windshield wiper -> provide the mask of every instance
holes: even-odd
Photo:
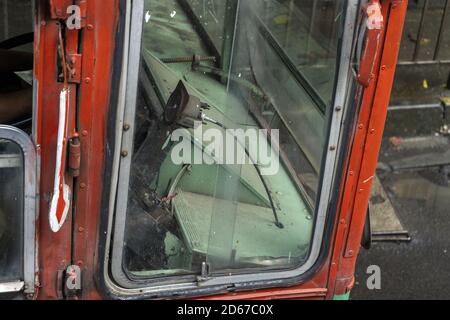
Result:
[[[278,215],[277,208],[273,199],[272,192],[269,187],[260,169],[258,164],[254,161],[250,155],[249,151],[243,146],[245,152],[249,158],[252,162],[263,185],[267,194],[268,198],[275,220],[274,224],[280,229],[284,229],[284,225],[280,221]],[[192,165],[184,165],[178,173],[174,179],[170,187],[166,197],[169,201],[173,200],[176,196],[175,191],[182,177],[188,172],[192,170]],[[225,126],[219,122],[211,118],[205,117],[205,121],[213,123],[221,127],[226,130]],[[236,141],[238,139],[235,137]],[[206,150],[202,150],[203,152]]]
[[[181,80],[169,99],[165,108],[165,116],[166,122],[170,122],[170,125],[175,126],[185,123],[184,119],[188,119],[193,120],[194,118],[206,122],[212,123],[226,130],[228,129],[223,123],[211,118],[203,112],[211,107],[205,103],[202,103],[198,98],[190,95],[182,81]],[[252,162],[263,185],[268,196],[270,204],[275,220],[275,225],[282,230],[284,227],[279,219],[277,209],[270,189],[259,167],[258,163],[254,161],[249,151],[246,146],[240,143],[236,136],[233,138],[241,145],[248,157]],[[172,194],[183,176],[188,170],[188,166],[183,166],[182,170],[176,175],[174,182],[170,188],[167,197],[170,200],[174,195]],[[192,105],[202,105],[202,108],[195,108],[192,110]],[[192,104],[189,103],[190,100],[197,102]],[[202,151],[205,152],[204,148]]]
[[[253,164],[267,194],[269,201],[271,209],[272,209],[275,221],[275,226],[276,226],[280,229],[284,229],[284,225],[280,222],[278,215],[277,209],[274,201],[271,189],[269,187],[267,182],[262,173],[258,163],[254,161],[250,154],[250,153],[246,146],[244,146],[241,144],[246,154],[250,160]],[[219,121],[212,119],[208,117],[204,117],[205,121],[210,122],[221,127],[225,130],[227,130],[226,126],[219,122]],[[240,144],[236,136],[234,136],[235,140]]]

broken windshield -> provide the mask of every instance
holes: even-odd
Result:
[[[276,270],[297,267],[308,257],[314,225],[324,152],[327,141],[327,111],[331,105],[335,84],[338,40],[342,31],[344,1],[317,1],[231,0],[223,1],[203,0],[146,0],[141,63],[129,187],[123,265],[129,277],[138,278],[192,274],[205,278],[211,275],[230,274],[260,270]],[[310,16],[314,10],[319,18]]]

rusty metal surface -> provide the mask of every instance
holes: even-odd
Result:
[[[83,271],[83,291],[82,298],[89,299],[105,297],[96,285],[98,274],[98,240],[99,220],[106,144],[105,140],[109,106],[110,85],[112,57],[119,2],[115,1],[87,1],[87,25],[92,27],[84,31],[81,43],[81,48],[77,48],[78,36],[74,34],[70,51],[83,53],[82,80],[79,89],[79,117],[76,125],[75,115],[71,113],[71,123],[81,133],[81,170],[75,186],[77,215],[71,216],[59,234],[53,234],[49,229],[47,216],[42,213],[40,224],[40,298],[58,298],[57,273],[71,264],[80,265]],[[343,199],[336,223],[334,246],[325,259],[323,264],[308,282],[288,289],[270,289],[249,293],[233,293],[219,298],[236,299],[323,297],[333,298],[334,294],[344,294],[353,284],[353,276],[357,253],[369,195],[370,177],[374,174],[384,120],[391,88],[407,1],[394,1],[390,15],[386,36],[387,40],[381,63],[377,63],[377,75],[364,94],[363,103],[359,120],[362,126],[355,134],[355,147],[349,155],[349,170],[348,179],[342,188]],[[61,85],[55,81],[56,67],[56,41],[57,29],[56,22],[44,19],[47,10],[46,1],[40,0],[41,21],[37,21],[38,34],[36,40],[36,78],[39,82],[37,142],[42,159],[42,172],[53,172],[57,116],[57,100]],[[41,178],[41,212],[47,212],[53,178],[43,174]],[[383,13],[386,18],[389,12],[388,1],[383,6]]]
[[[55,20],[45,19],[49,14],[48,1],[40,0],[37,5],[40,19],[36,19],[35,50],[35,78],[39,84],[36,103],[37,108],[35,121],[36,127],[35,141],[38,146],[38,152],[41,158],[41,169],[40,186],[41,194],[40,201],[39,242],[39,263],[40,269],[39,278],[40,282],[39,293],[40,298],[57,299],[57,271],[64,269],[71,261],[71,236],[72,232],[71,215],[69,215],[67,222],[59,233],[55,234],[49,228],[49,203],[53,190],[53,174],[47,174],[55,171],[56,140],[59,112],[58,113],[59,97],[63,84],[57,82],[57,45],[59,28]],[[73,128],[73,111],[70,116]],[[70,102],[73,107],[75,95]]]
[[[335,288],[332,287],[335,294],[341,295],[347,293],[354,285],[354,274],[357,256],[360,249],[360,243],[365,221],[372,183],[375,172],[387,111],[398,55],[406,11],[407,1],[392,1],[390,6],[384,3],[382,12],[385,17],[389,17],[386,33],[383,37],[384,48],[376,67],[378,71],[374,81],[375,85],[370,86],[363,94],[361,110],[359,115],[358,124],[353,142],[353,148],[349,157],[341,206],[338,231],[338,235],[341,239],[343,247],[335,245],[334,258],[338,266],[332,268],[332,272],[336,272],[336,279]]]
[[[83,272],[82,283],[83,290],[82,299],[96,299],[105,294],[99,292],[97,287],[99,275],[98,260],[101,255],[97,252],[98,248],[98,235],[102,199],[104,166],[107,155],[106,134],[107,121],[109,117],[112,74],[112,65],[119,12],[119,1],[115,0],[105,1],[92,1],[87,1],[87,9],[86,28],[82,30],[83,35],[80,50],[83,54],[82,75],[82,81],[79,88],[80,92],[78,110],[78,129],[80,133],[81,149],[81,170],[75,187],[77,191],[76,205],[78,209],[73,228],[74,235],[73,264],[80,266]]]

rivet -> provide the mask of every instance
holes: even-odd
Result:
[[[129,124],[124,124],[123,128],[125,132],[126,131],[129,131],[131,127],[130,126]]]
[[[88,30],[93,30],[94,28],[95,27],[91,24],[88,24],[87,27]]]
[[[91,82],[91,79],[88,77],[85,78],[85,83],[88,84]]]
[[[87,136],[88,135],[88,131],[87,130],[83,130],[82,132],[82,136]]]
[[[80,183],[80,187],[81,189],[85,189],[86,188],[86,184],[84,183]]]
[[[80,233],[84,232],[84,228],[83,227],[79,227],[78,230]]]
[[[125,150],[121,152],[121,156],[123,157],[127,157],[128,155],[128,151]]]

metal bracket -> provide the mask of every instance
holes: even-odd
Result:
[[[207,262],[203,262],[202,264],[201,271],[201,275],[196,277],[198,282],[203,282],[208,280],[209,278],[210,270],[210,266]]]
[[[74,3],[70,0],[49,0],[50,15],[52,20],[64,20],[68,18],[67,8],[73,4]]]
[[[73,177],[78,177],[80,173],[81,157],[81,145],[80,140],[78,134],[77,134],[70,140],[69,147],[69,151],[68,164],[69,174]]]
[[[80,84],[81,82],[82,56],[81,54],[67,54],[68,62],[68,81],[69,83]]]

